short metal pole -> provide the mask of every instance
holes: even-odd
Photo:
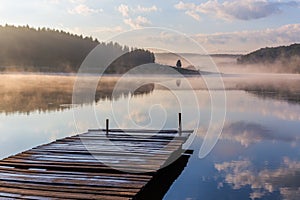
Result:
[[[179,126],[178,130],[180,137],[182,133],[182,117],[181,113],[178,113],[178,126]]]
[[[106,135],[108,135],[109,129],[109,119],[106,119]]]

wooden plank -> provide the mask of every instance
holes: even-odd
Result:
[[[180,143],[177,145],[170,145],[166,144],[158,147],[153,147],[151,148],[144,145],[145,146],[135,146],[131,145],[131,146],[120,145],[114,144],[116,145],[109,145],[105,144],[101,145],[88,145],[90,144],[82,145],[71,145],[73,144],[67,145],[53,145],[45,146],[38,149],[54,149],[52,148],[59,149],[63,149],[61,150],[68,149],[72,149],[76,150],[77,149],[86,151],[90,149],[97,149],[101,150],[103,149],[105,150],[107,148],[112,149],[116,151],[127,150],[125,149],[132,150],[147,152],[149,148],[149,150],[162,150],[166,149],[166,147],[170,148],[172,147],[176,149],[179,147],[177,146],[182,144]]]
[[[14,181],[0,181],[0,185],[7,187],[13,188],[26,189],[38,188],[41,189],[39,190],[57,192],[55,191],[63,192],[82,193],[86,193],[102,195],[117,196],[129,197],[133,197],[139,190],[140,189],[122,188],[112,188],[106,187],[104,188],[99,186],[99,187],[78,186],[62,185],[52,185],[40,183],[25,183]]]
[[[128,199],[128,197],[115,196],[101,195],[85,193],[78,193],[72,192],[74,193],[66,192],[61,192],[57,191],[55,192],[45,191],[37,189],[27,189],[13,188],[0,186],[0,192],[3,192],[13,194],[19,194],[20,196],[21,197],[39,199],[44,199],[48,198],[48,199],[52,198],[71,199],[92,199],[111,200],[121,200]]]
[[[152,129],[109,129],[110,134],[111,133],[115,132],[120,133],[124,132],[129,133],[163,133],[168,134],[166,133],[174,134],[178,133],[178,130],[176,129],[171,130],[169,129],[165,130],[167,129],[158,130]],[[103,132],[106,130],[104,129],[89,129],[88,132]],[[192,130],[182,130],[182,133],[191,133],[194,131]]]
[[[0,198],[2,199],[9,200],[12,199],[10,200],[20,199],[24,199],[19,197],[21,197],[21,195],[19,194],[15,194],[4,192],[0,192]]]
[[[50,149],[45,150],[40,149],[42,150],[36,149],[38,150],[32,150],[25,152],[21,153],[25,155],[25,154],[32,155],[36,154],[43,155],[65,155],[74,156],[76,157],[78,155],[86,156],[90,156],[91,154],[90,152],[86,151],[85,152],[81,150],[70,150],[54,149],[56,148]],[[126,152],[118,152],[111,150],[112,151],[108,151],[110,150],[102,151],[99,150],[91,152],[94,154],[91,156],[96,156],[104,154],[110,154],[126,156],[144,156],[156,154],[154,155],[158,156],[162,156],[164,157],[169,155],[171,153],[168,151],[148,150],[147,152],[138,151]]]
[[[100,176],[115,179],[125,179],[142,180],[146,180],[146,181],[150,180],[152,176],[143,174],[134,174],[126,173],[122,174],[118,173],[111,173],[95,172],[91,173],[81,172],[58,171],[50,170],[45,171],[43,170],[36,170],[24,169],[12,168],[8,168],[1,166],[0,167],[0,171],[4,173],[6,172],[32,174],[37,174],[41,173],[51,175],[71,176],[82,177],[96,177]]]
[[[127,133],[120,129],[109,130],[108,136],[103,132],[97,130],[93,130],[83,134],[60,139],[49,144],[41,145],[32,149],[0,161],[0,197],[10,199],[108,199],[132,199],[149,182],[160,168],[174,152],[180,150],[182,145],[188,138],[190,131],[184,131],[182,136],[179,135],[177,130],[127,130]],[[139,170],[147,171],[147,173],[139,174],[122,172],[125,171],[137,171],[137,165]],[[118,170],[111,168],[115,166]]]
[[[38,160],[42,161],[46,160],[55,161],[72,162],[76,161],[77,162],[85,162],[98,163],[103,161],[107,161],[111,160],[117,162],[131,161],[136,162],[143,162],[150,161],[154,163],[164,161],[169,156],[163,155],[149,154],[130,156],[126,156],[126,154],[117,154],[109,153],[103,154],[105,153],[98,154],[98,157],[95,158],[95,157],[91,155],[89,156],[83,157],[85,156],[80,156],[77,154],[67,154],[69,155],[61,154],[52,155],[50,154],[44,154],[40,155],[28,153],[23,153],[12,157],[14,158],[32,160]]]
[[[39,184],[46,184],[46,183],[50,184],[63,185],[88,186],[107,187],[112,187],[132,189],[137,189],[147,183],[146,181],[123,180],[115,179],[109,179],[89,178],[89,179],[74,177],[64,176],[66,177],[61,177],[49,176],[41,174],[31,175],[24,174],[0,173],[0,181],[16,181],[25,183],[25,184],[29,182]]]
[[[116,153],[131,153],[129,152],[144,154],[144,155],[156,153],[154,154],[169,154],[173,151],[177,149],[176,147],[168,146],[162,147],[164,148],[148,149],[144,149],[147,147],[141,148],[137,148],[117,146],[107,146],[109,147],[104,146],[100,147],[94,146],[95,147],[91,146],[85,147],[86,146],[76,147],[62,147],[50,146],[48,147],[44,147],[37,150],[45,150],[47,151],[56,150],[64,151],[62,150],[69,151],[80,151],[85,152],[89,151],[91,155],[91,153],[98,153],[100,154],[105,152]],[[35,150],[37,149],[32,149]]]
[[[124,159],[128,160],[133,159],[137,159],[139,158],[143,160],[148,159],[148,158],[154,160],[165,160],[168,156],[168,154],[155,153],[154,151],[151,155],[151,153],[136,153],[130,154],[128,151],[128,153],[108,151],[108,152],[93,153],[93,155],[89,154],[89,155],[80,154],[76,153],[72,153],[66,154],[67,153],[62,153],[44,152],[46,151],[40,152],[39,150],[39,154],[35,154],[38,152],[25,152],[21,154],[14,156],[16,159],[16,157],[25,159],[26,158],[46,159],[48,158],[52,159],[53,158],[68,159],[77,160],[75,161],[84,160],[89,160],[93,161],[98,159],[99,160],[98,158],[104,158],[108,157],[111,159],[116,159],[120,160]]]
[[[0,162],[0,165],[19,167],[27,168],[31,168],[54,169],[59,169],[63,170],[72,169],[76,170],[85,171],[108,170],[112,170],[110,167],[103,164],[97,163],[96,164],[85,162],[86,163],[72,162],[66,162],[44,161],[41,163],[40,161],[28,160],[22,160],[12,159],[8,161],[4,161]],[[125,165],[113,163],[111,163],[111,166],[119,169],[120,170],[124,170],[126,171],[136,169],[136,165]],[[139,170],[148,171],[152,171],[160,168],[160,165],[154,165],[139,165]]]

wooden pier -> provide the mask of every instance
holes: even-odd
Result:
[[[193,131],[169,130],[160,131],[152,130],[125,130],[109,129],[107,128],[102,130],[90,130],[86,133],[58,140],[46,145],[42,145],[32,149],[10,157],[0,161],[0,198],[11,199],[106,199],[114,200],[123,199],[161,199],[172,183],[177,178],[188,161],[190,152],[182,149],[182,145]],[[160,169],[166,163],[176,154],[181,153],[180,158],[165,168]],[[144,173],[135,173],[135,169],[145,169]],[[87,143],[92,147],[92,155],[89,148],[86,148]],[[125,151],[117,151],[115,144],[121,149],[125,149]],[[155,157],[151,156],[155,153]]]

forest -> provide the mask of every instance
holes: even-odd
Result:
[[[155,58],[153,53],[147,50],[126,47],[114,42],[104,43],[90,37],[84,37],[81,35],[77,35],[60,30],[55,30],[47,28],[32,28],[28,26],[20,26],[6,25],[0,27],[0,71],[10,72],[14,71],[21,72],[71,72],[76,73],[81,64],[90,51],[94,49],[98,45],[102,48],[111,53],[120,52],[124,55],[115,60],[107,69],[105,73],[123,73],[138,65],[155,62]]]
[[[293,44],[288,46],[270,47],[263,48],[245,55],[243,55],[237,58],[237,63],[240,64],[262,64],[270,68],[276,68],[280,71],[283,72],[287,72],[300,73],[300,44]]]

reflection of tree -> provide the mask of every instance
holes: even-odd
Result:
[[[300,82],[299,80],[277,81],[272,82],[267,80],[266,82],[248,83],[238,84],[236,88],[244,90],[259,97],[264,98],[269,98],[287,101],[291,103],[300,103],[300,87],[299,89]]]
[[[57,76],[35,75],[1,75],[0,84],[0,112],[8,114],[17,112],[30,114],[28,113],[35,111],[41,111],[43,112],[56,110],[57,111],[70,108],[72,101],[73,86],[75,81],[75,77],[69,76]],[[95,101],[106,99],[117,99],[122,96],[133,95],[144,95],[154,90],[154,84],[147,84],[137,88],[134,92],[130,92],[130,88],[134,88],[136,84],[142,85],[141,82],[128,80],[128,84],[125,84],[123,88],[118,88],[118,91],[113,93],[114,88],[118,78],[107,77],[102,79],[98,86],[95,97]],[[82,102],[85,103],[94,103],[92,102]]]
[[[300,198],[300,162],[296,161],[293,161],[288,158],[283,158],[283,165],[277,169],[269,169],[257,170],[250,160],[243,160],[228,162],[224,162],[219,164],[215,164],[215,168],[220,172],[225,173],[225,182],[231,185],[233,189],[240,189],[243,187],[250,186],[252,190],[250,194],[249,198],[253,199],[257,198],[261,198],[269,194],[267,193],[279,192],[283,199],[295,199],[295,200]]]
[[[176,86],[179,87],[180,87],[181,83],[181,80],[179,79],[177,80],[176,81]]]
[[[252,91],[246,91],[257,96],[264,99],[268,98],[281,100],[288,101],[290,103],[300,103],[300,93],[296,93],[288,91],[272,91],[258,90],[254,91],[256,90]]]

